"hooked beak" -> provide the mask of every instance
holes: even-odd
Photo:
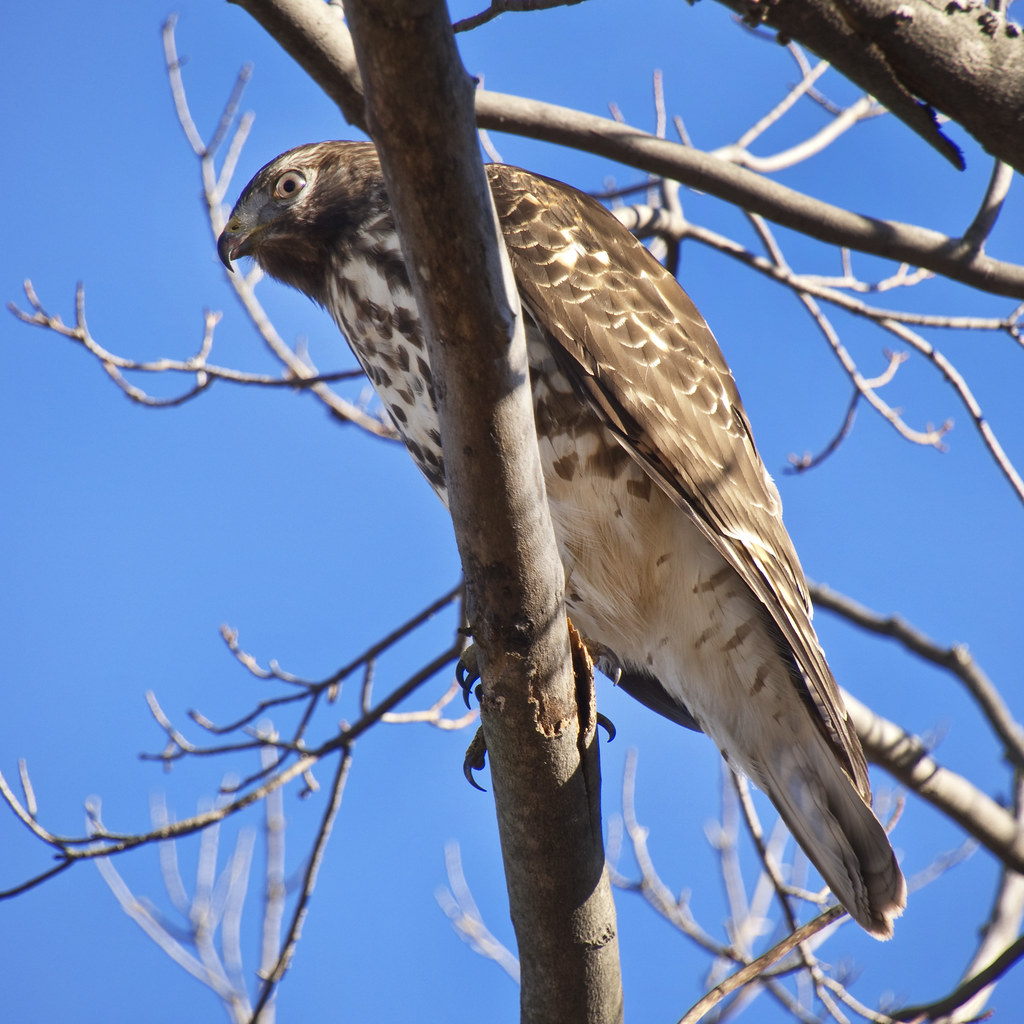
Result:
[[[231,262],[243,256],[252,254],[252,232],[246,231],[237,218],[231,218],[218,238],[217,249],[220,260],[231,273],[234,269]]]

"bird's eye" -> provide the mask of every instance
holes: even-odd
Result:
[[[278,199],[288,199],[293,198],[306,186],[306,178],[299,172],[292,169],[282,174],[274,185],[273,196]]]

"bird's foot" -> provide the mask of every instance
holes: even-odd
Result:
[[[484,768],[486,760],[486,744],[482,726],[476,732],[465,754],[463,765],[463,772],[470,785],[484,793],[485,789],[476,782],[473,772]]]
[[[593,709],[593,667],[597,666],[603,673],[615,682],[623,675],[623,669],[615,654],[603,645],[585,642],[569,619],[568,624],[573,667],[578,687],[583,679],[589,680],[590,696],[588,702],[597,725],[604,728],[610,741],[616,736],[615,725],[605,716]],[[481,675],[476,647],[471,642],[461,654],[456,667],[456,677],[462,690],[466,705],[470,708],[470,696]],[[484,769],[486,761],[486,744],[482,727],[477,730],[466,752],[463,763],[463,771],[467,780],[476,789],[484,791],[474,778],[473,772]],[[596,661],[591,654],[593,650],[597,655]],[[476,695],[479,700],[480,692],[477,687]]]

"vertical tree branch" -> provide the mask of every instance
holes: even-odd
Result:
[[[367,99],[366,121],[377,144],[427,337],[439,406],[449,499],[466,576],[470,618],[483,672],[482,719],[489,752],[510,903],[522,964],[523,1021],[619,1021],[622,1013],[616,930],[600,827],[599,770],[590,693],[585,693],[585,716],[580,721],[562,600],[563,578],[545,498],[533,420],[521,315],[479,155],[473,109],[473,84],[460,63],[444,4],[434,0],[406,0],[382,6],[362,0],[345,4]],[[269,28],[266,3],[254,2],[260,21]]]

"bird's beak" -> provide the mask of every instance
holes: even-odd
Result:
[[[232,261],[251,253],[251,245],[252,233],[245,229],[238,218],[232,217],[228,222],[218,239],[217,248],[219,258],[228,270],[233,272]]]

